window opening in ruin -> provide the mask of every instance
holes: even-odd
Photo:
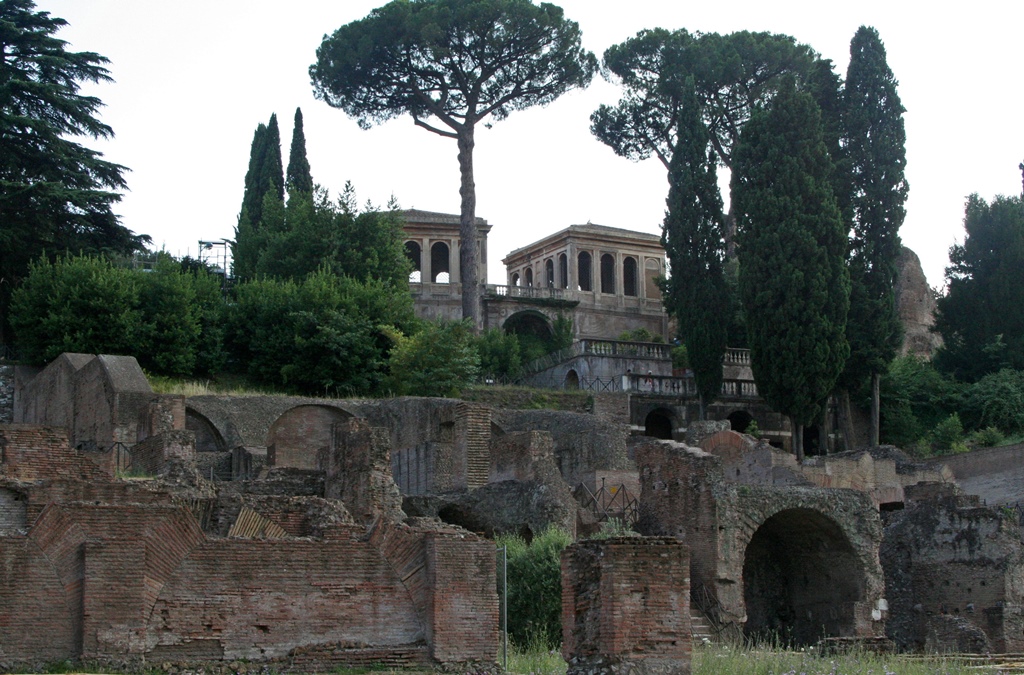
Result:
[[[579,253],[578,258],[578,291],[593,291],[592,278],[592,259],[589,252],[584,251]]]
[[[580,387],[580,383],[578,373],[574,369],[570,369],[567,373],[565,378],[564,387],[565,389],[578,390]]]
[[[828,454],[821,449],[820,428],[816,425],[804,426],[803,435],[803,448],[805,456],[814,456]]]
[[[417,242],[413,241],[406,241],[404,247],[406,256],[412,264],[413,268],[409,277],[409,281],[413,283],[420,283],[422,279],[421,248]]]
[[[531,268],[526,268],[525,273],[525,285],[528,287],[533,287],[533,272]]]
[[[558,287],[564,289],[569,289],[567,255],[563,253],[559,255],[558,260],[559,280]]]
[[[657,283],[657,279],[662,276],[661,270],[661,266],[658,260],[650,258],[645,261],[645,293],[647,298],[656,299],[661,298],[661,291]]]
[[[449,283],[450,279],[450,251],[448,245],[443,242],[436,242],[431,247],[431,271],[433,283]]]
[[[614,257],[610,254],[603,254],[600,259],[601,292],[607,294],[615,294],[615,264]]]
[[[864,597],[865,582],[864,573],[851,544],[837,523],[818,511],[804,508],[783,510],[767,519],[753,535],[745,551],[743,568],[744,598],[747,620],[744,630],[746,637],[755,640],[772,640],[793,647],[812,645],[825,637],[847,637],[855,635],[856,624],[855,607]]]
[[[645,436],[668,440],[672,440],[672,428],[671,413],[663,409],[659,409],[653,411],[648,414],[645,420]]]
[[[554,263],[552,259],[545,260],[546,287],[551,288],[555,287]]]
[[[623,261],[623,273],[624,295],[634,297],[638,295],[638,267],[636,259],[632,257],[626,257]]]
[[[727,418],[730,423],[732,430],[738,433],[744,433],[749,427],[753,419],[749,412],[742,410],[738,410],[729,414]]]

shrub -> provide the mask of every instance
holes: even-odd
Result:
[[[973,433],[972,442],[979,447],[993,447],[997,446],[1003,442],[1005,438],[1004,434],[996,427],[990,426]]]
[[[109,261],[92,256],[76,257],[59,257],[53,264],[42,259],[32,265],[25,280],[13,293],[10,319],[17,344],[25,358],[32,363],[41,365],[67,351],[96,354],[134,354],[141,316],[139,309],[139,290],[142,275],[127,269],[115,267]]]
[[[936,450],[943,451],[955,450],[962,451],[959,447],[963,445],[963,427],[958,413],[953,413],[934,428],[931,433],[931,443]]]
[[[480,361],[480,369],[483,375],[510,378],[517,378],[522,372],[522,363],[520,353],[520,344],[515,335],[509,334],[500,329],[494,328],[486,331],[481,334],[476,343]]]
[[[1024,371],[1004,369],[997,372],[987,375],[967,389],[965,406],[971,425],[978,428],[993,426],[1010,433],[1024,431]]]
[[[397,395],[440,396],[457,396],[462,389],[472,383],[478,374],[480,358],[475,346],[471,326],[467,321],[455,322],[427,322],[419,332],[409,337],[400,337],[390,356],[390,376],[391,390]]]
[[[514,535],[504,535],[497,538],[498,546],[507,546],[508,564],[508,630],[511,641],[520,646],[542,644],[548,648],[555,648],[561,643],[561,569],[560,558],[562,550],[573,541],[568,534],[554,527],[550,527],[527,544],[521,537]]]

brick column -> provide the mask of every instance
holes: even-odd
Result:
[[[562,594],[563,656],[569,664],[568,675],[580,675],[593,672],[670,675],[688,675],[691,671],[691,647],[689,563],[689,550],[675,538],[625,538],[581,541],[567,548],[562,555]]]

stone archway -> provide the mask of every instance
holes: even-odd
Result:
[[[743,593],[747,619],[744,631],[747,638],[777,641],[794,646],[810,645],[827,636],[852,636],[857,634],[856,605],[864,601],[866,593],[865,574],[856,552],[840,526],[833,520],[817,510],[797,507],[780,511],[764,521],[751,538],[744,554],[743,573]]]
[[[267,462],[269,466],[294,468],[311,470],[317,468],[317,453],[319,449],[329,447],[331,442],[331,431],[333,424],[352,417],[347,411],[332,406],[312,404],[296,406],[283,413],[273,424],[268,432],[266,443],[268,451]]]
[[[644,435],[651,437],[668,440],[672,440],[673,422],[672,412],[664,408],[659,408],[652,411],[646,416],[644,424],[645,428]]]
[[[752,415],[747,411],[742,409],[731,412],[727,417],[731,430],[740,433],[744,433],[749,427],[753,419]]]
[[[579,376],[576,370],[570,369],[566,374],[564,382],[564,388],[568,390],[578,390],[580,387],[580,381]]]

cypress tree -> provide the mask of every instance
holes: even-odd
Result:
[[[736,151],[732,186],[733,198],[738,208],[740,289],[746,313],[753,369],[759,392],[772,407],[789,417],[793,428],[793,450],[802,461],[802,427],[818,420],[842,370],[849,352],[845,331],[849,300],[849,277],[845,262],[847,239],[831,185],[832,162],[823,135],[820,111],[811,96],[797,91],[792,79],[786,80],[770,107],[757,113],[744,128]]]
[[[877,445],[879,432],[879,380],[896,354],[903,333],[896,312],[894,286],[897,278],[901,244],[898,232],[904,220],[908,186],[904,173],[906,162],[903,108],[896,90],[897,82],[887,64],[885,49],[875,28],[861,26],[851,41],[851,55],[844,92],[843,120],[844,138],[843,154],[849,169],[853,223],[850,258],[851,298],[848,332],[851,354],[843,379],[845,388],[854,388],[870,375],[872,386],[872,408],[871,445]]]
[[[678,126],[678,138],[670,165],[670,187],[662,238],[670,263],[671,276],[664,284],[666,310],[677,319],[680,337],[686,346],[701,402],[701,419],[705,417],[706,404],[716,398],[721,391],[723,358],[726,348],[730,300],[724,274],[724,257],[725,253],[723,204],[717,184],[716,165],[708,131],[700,117],[700,112],[691,77],[687,79]]]
[[[276,114],[273,113],[267,126],[266,154],[261,171],[261,186],[264,192],[273,191],[279,200],[283,201],[285,192],[283,160],[282,160],[280,132]]]
[[[313,190],[313,183],[309,164],[307,158],[302,116],[301,109],[297,107],[295,114],[286,178],[286,187],[289,192],[300,192],[306,194],[311,194]]]
[[[255,131],[251,147],[249,164],[245,179],[245,187],[239,221],[246,220],[251,226],[259,223],[262,215],[261,211],[263,194],[264,190],[260,189],[260,175],[266,154],[267,128],[265,124],[259,123]]]

